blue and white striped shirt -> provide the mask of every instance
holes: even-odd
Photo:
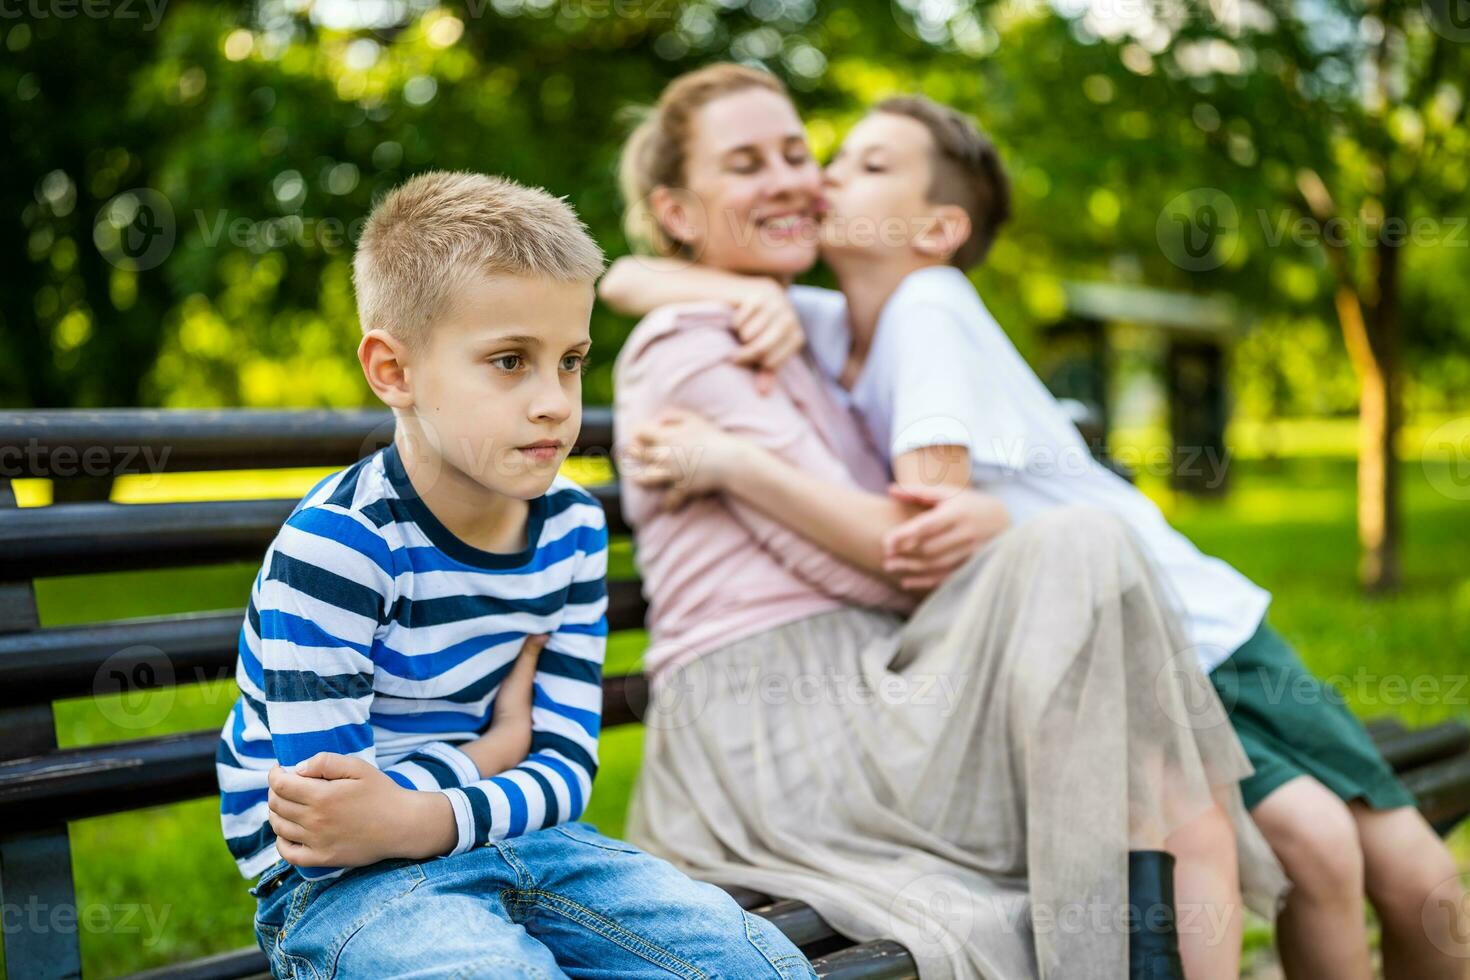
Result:
[[[457,852],[579,818],[588,802],[596,769],[602,698],[601,677],[606,639],[606,519],[598,501],[563,476],[529,506],[526,549],[513,555],[481,551],[454,537],[417,497],[393,445],[322,481],[297,505],[265,555],[240,632],[236,677],[241,694],[224,724],[217,752],[223,833],[243,876],[255,877],[279,859],[267,816],[267,774],[275,764],[290,768],[323,751],[359,757],[378,766],[405,788],[446,794],[458,826]],[[524,763],[484,779],[472,760],[455,746],[479,737],[491,719],[496,693],[529,634],[551,635],[539,658],[534,684],[531,751]],[[307,877],[329,877],[342,869],[302,868]]]

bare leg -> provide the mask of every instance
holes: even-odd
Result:
[[[1371,973],[1364,905],[1365,895],[1363,854],[1356,823],[1346,804],[1316,780],[1303,776],[1286,782],[1254,808],[1252,815],[1282,864],[1293,886],[1277,924],[1277,940],[1285,973],[1291,980],[1369,980]]]
[[[1390,980],[1463,980],[1470,952],[1470,921],[1454,858],[1417,810],[1407,807],[1378,812],[1359,802],[1351,805],[1364,852],[1366,890],[1381,923],[1384,976]]]
[[[1181,957],[1188,980],[1235,980],[1239,977],[1243,923],[1235,835],[1227,812],[1218,804],[1170,835],[1164,848],[1175,856],[1175,891]]]

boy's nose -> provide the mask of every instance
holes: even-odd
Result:
[[[531,402],[529,413],[531,420],[562,422],[570,416],[572,409],[572,401],[563,390],[561,384],[558,382],[542,386]]]

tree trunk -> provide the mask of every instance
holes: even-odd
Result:
[[[1398,480],[1395,444],[1400,421],[1397,369],[1399,248],[1380,243],[1374,246],[1377,267],[1369,303],[1346,281],[1339,280],[1335,301],[1344,339],[1359,383],[1360,393],[1357,486],[1357,519],[1361,549],[1359,579],[1367,592],[1390,592],[1400,584],[1398,497]]]

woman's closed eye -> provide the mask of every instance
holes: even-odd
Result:
[[[727,166],[730,171],[739,174],[751,174],[757,172],[760,168],[760,159],[753,151],[741,150],[729,155],[727,159]]]

